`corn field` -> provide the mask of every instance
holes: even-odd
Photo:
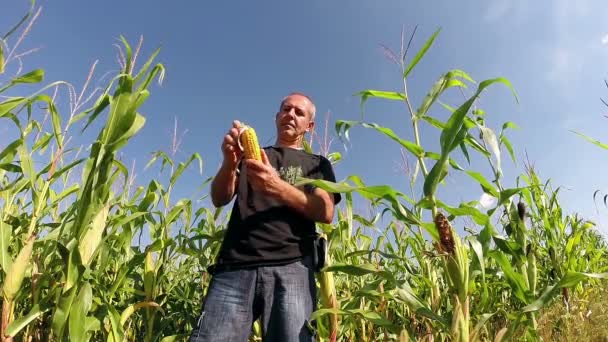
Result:
[[[553,305],[564,305],[568,313],[592,292],[608,287],[608,244],[589,219],[563,212],[559,200],[559,188],[541,179],[541,172],[528,163],[522,175],[504,175],[501,167],[503,150],[515,162],[515,150],[507,136],[516,123],[508,122],[498,129],[485,125],[485,112],[476,105],[478,97],[498,86],[513,90],[508,80],[501,77],[477,82],[463,70],[445,71],[420,102],[408,96],[408,77],[438,38],[437,30],[412,57],[402,50],[397,56],[404,88],[390,91],[369,89],[359,92],[362,108],[367,101],[402,101],[405,122],[411,123],[411,136],[401,138],[392,129],[373,122],[336,120],[335,133],[346,144],[354,127],[370,128],[398,145],[415,161],[415,170],[406,176],[419,194],[417,198],[386,185],[368,185],[358,175],[348,175],[338,184],[301,178],[299,184],[311,183],[328,191],[344,193],[344,202],[338,207],[334,224],[317,224],[329,242],[328,264],[317,276],[320,294],[316,313],[318,341],[540,341],[540,315]],[[202,170],[203,158],[198,153],[183,161],[174,161],[166,151],[153,152],[147,167],[160,164],[163,174],[147,184],[132,184],[133,172],[119,157],[121,151],[145,126],[146,118],[138,110],[150,95],[150,84],[163,81],[165,67],[156,61],[158,49],[139,67],[130,43],[123,38],[121,68],[98,94],[87,99],[86,85],[79,94],[69,83],[59,81],[42,86],[45,70],[22,71],[12,56],[11,35],[18,36],[32,20],[33,10],[0,41],[0,118],[16,137],[13,141],[0,141],[0,279],[2,290],[1,336],[4,341],[186,341],[197,320],[210,275],[206,272],[220,246],[229,213],[224,209],[197,206],[197,202],[172,196],[173,188],[188,167]],[[497,205],[487,210],[475,199],[454,205],[442,201],[436,193],[440,187],[450,190],[445,181],[453,173],[467,173]],[[421,143],[420,126],[436,127],[440,136],[439,151],[427,150]],[[485,170],[470,170],[457,163],[456,154],[467,161],[478,160],[487,162]],[[462,103],[450,105],[441,100],[446,91],[459,91],[464,95]],[[87,132],[97,136],[81,147],[73,147],[70,138]],[[372,213],[358,213],[352,208],[355,195],[368,203]],[[585,318],[602,325],[607,317],[590,310]],[[56,94],[62,90],[70,94],[70,104],[56,102]],[[505,176],[516,179],[517,188],[503,187]],[[327,150],[330,161],[340,163],[341,154]],[[252,330],[251,341],[262,340],[257,326]],[[555,332],[556,340],[568,335],[568,331]]]

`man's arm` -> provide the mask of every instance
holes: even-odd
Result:
[[[226,163],[223,163],[213,180],[211,186],[211,198],[214,206],[219,207],[226,205],[231,201],[234,195],[238,178],[237,172],[237,168],[231,166]]]
[[[247,169],[247,177],[253,189],[274,198],[297,211],[304,216],[317,222],[331,223],[334,215],[334,197],[327,192],[319,188],[315,188],[312,193],[307,193],[282,180],[270,164],[264,151],[262,149],[262,162],[251,160],[245,160],[244,165]]]
[[[329,224],[333,221],[334,211],[334,199],[329,193],[319,188],[315,188],[312,193],[307,193],[280,179],[279,185],[273,187],[269,187],[270,193],[268,194],[290,207],[294,209],[306,217],[315,221]]]

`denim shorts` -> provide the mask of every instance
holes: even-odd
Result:
[[[317,294],[314,269],[311,260],[307,259],[280,266],[263,266],[252,268],[218,271],[212,277],[197,326],[192,333],[190,341],[194,342],[205,341],[215,341],[246,342],[251,334],[253,322],[260,317],[263,341],[315,341],[315,325],[310,320],[311,313],[316,310]]]

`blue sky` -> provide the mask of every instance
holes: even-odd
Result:
[[[408,80],[408,90],[415,109],[440,74],[452,69],[462,69],[477,81],[500,76],[509,79],[519,95],[519,105],[504,85],[492,86],[483,96],[478,106],[486,111],[488,127],[498,131],[505,121],[514,121],[520,128],[507,133],[516,150],[517,166],[512,163],[503,149],[504,185],[511,187],[522,171],[526,153],[544,180],[551,178],[554,186],[564,186],[561,196],[566,211],[577,211],[601,224],[604,232],[608,232],[607,210],[599,203],[599,217],[591,196],[596,189],[608,194],[608,181],[605,176],[608,153],[582,140],[568,130],[578,130],[605,142],[608,109],[599,100],[608,96],[604,81],[608,76],[608,3],[598,0],[535,2],[521,0],[408,2],[404,1],[226,1],[222,2],[104,1],[37,1],[43,10],[20,50],[40,47],[38,52],[22,58],[26,69],[45,68],[45,84],[62,79],[80,88],[94,60],[99,60],[93,80],[117,69],[115,45],[122,34],[135,46],[141,34],[144,38],[140,64],[157,46],[162,48],[157,60],[165,65],[167,73],[163,85],[151,87],[151,97],[141,110],[147,119],[146,126],[124,151],[123,159],[129,166],[134,160],[138,184],[157,176],[158,169],[142,170],[154,150],[169,151],[175,120],[182,145],[174,158],[183,161],[196,151],[204,160],[202,177],[192,167],[176,189],[176,197],[202,196],[192,190],[216,171],[220,161],[220,140],[234,118],[254,125],[264,145],[274,142],[273,118],[281,98],[292,90],[311,94],[318,108],[318,129],[323,128],[326,114],[330,114],[332,136],[335,119],[360,120],[359,98],[352,95],[364,89],[402,91],[399,68],[384,56],[381,43],[399,51],[401,28],[408,36],[418,24],[410,57],[438,27],[442,29],[433,46]],[[335,167],[339,180],[356,173],[369,184],[388,184],[409,193],[407,178],[399,169],[400,153],[397,145],[374,131],[354,127],[347,152],[336,138],[331,150],[342,152],[343,160]],[[365,120],[388,126],[405,139],[413,140],[411,125],[403,103],[371,100],[365,106]],[[453,173],[440,190],[440,197],[451,205],[480,198],[480,188],[462,173]],[[3,6],[0,27],[5,32],[30,5],[24,0],[8,0]],[[437,152],[438,131],[423,124],[421,132],[423,148]],[[489,176],[489,167],[479,157],[468,167],[458,151],[454,157],[464,166]],[[430,109],[433,116],[445,120],[449,114],[438,105]],[[444,100],[453,106],[462,103],[462,97],[452,92]],[[58,100],[64,104],[68,97],[64,92]],[[73,146],[87,137],[73,139]],[[64,121],[70,115],[64,107]]]

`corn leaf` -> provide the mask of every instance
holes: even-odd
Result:
[[[466,173],[478,182],[481,186],[484,192],[485,192],[497,198],[501,197],[499,193],[496,189],[483,175],[477,172],[473,171],[465,171]]]
[[[362,108],[369,97],[381,98],[391,100],[404,101],[406,98],[405,94],[403,93],[385,91],[375,90],[364,90],[356,94],[361,97],[361,101],[360,106]]]
[[[442,29],[438,28],[433,34],[425,43],[423,46],[417,53],[409,64],[405,71],[404,70],[403,78],[407,78],[407,77],[418,63],[421,60],[428,50],[432,45],[436,37]]]
[[[92,290],[91,285],[86,281],[82,286],[77,297],[71,306],[69,318],[69,332],[70,340],[75,342],[88,341],[86,319],[92,305]]]
[[[559,290],[563,288],[570,288],[576,285],[583,280],[591,278],[598,279],[608,279],[608,273],[588,273],[569,271],[562,277],[558,283],[547,286],[539,298],[530,304],[523,308],[523,312],[533,312],[541,309],[551,302],[552,299],[559,294]]]
[[[605,144],[598,141],[584,134],[574,131],[570,131],[580,136],[589,142],[593,143],[595,145],[604,149],[608,149],[608,144]]]
[[[0,118],[6,116],[14,109],[17,107],[26,103],[28,99],[23,97],[14,97],[16,98],[12,98],[0,103]]]
[[[11,337],[15,337],[20,331],[33,321],[42,315],[50,309],[43,309],[37,304],[30,309],[28,314],[13,321],[9,324],[6,330],[6,335]]]

